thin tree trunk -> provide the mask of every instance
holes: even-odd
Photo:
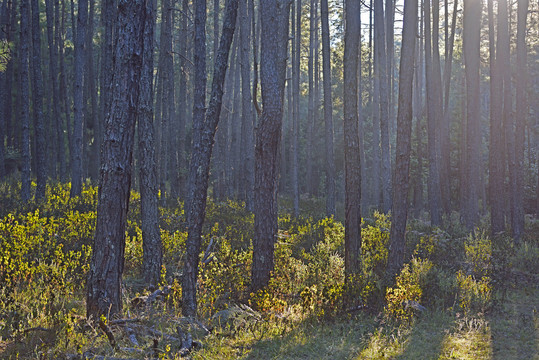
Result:
[[[240,190],[245,193],[244,198],[246,205],[246,209],[253,211],[254,181],[254,118],[251,91],[250,93],[251,80],[250,74],[251,68],[249,58],[249,54],[251,41],[250,34],[250,24],[251,26],[250,16],[254,16],[248,10],[247,0],[240,0],[239,5],[240,29],[241,62],[242,110],[242,149],[241,153],[244,158],[242,162],[242,170],[240,176],[241,183]]]
[[[30,0],[21,0],[20,7],[21,16],[20,17],[20,71],[20,98],[19,102],[20,106],[21,132],[22,157],[21,188],[21,198],[24,202],[28,202],[31,197],[31,175],[30,142],[29,87],[29,45],[31,41],[30,22]]]
[[[72,162],[72,170],[71,197],[80,196],[82,191],[83,165],[83,140],[84,118],[84,107],[83,90],[85,49],[84,47],[86,32],[87,22],[88,0],[79,0],[78,5],[78,9],[75,44],[74,77],[73,101],[74,115],[74,119],[71,154]]]
[[[87,286],[87,316],[97,320],[102,316],[110,316],[119,313],[122,308],[121,281],[124,264],[125,232],[130,192],[135,128],[139,98],[144,45],[144,23],[147,15],[143,0],[120,0],[118,8],[119,12],[117,20],[118,37],[115,48],[113,83],[118,85],[113,88],[110,114],[106,118],[103,152],[98,200],[98,215],[95,234],[92,258]]]
[[[294,24],[294,13],[292,10],[292,27],[296,26],[295,30],[292,34],[295,43],[294,47],[293,70],[293,96],[294,106],[292,128],[291,153],[292,153],[292,183],[294,203],[294,214],[297,218],[299,215],[299,199],[300,195],[299,190],[299,179],[298,175],[299,169],[299,140],[298,142],[299,134],[300,100],[300,74],[301,40],[301,22],[302,4],[301,0],[296,0],[296,19]]]
[[[432,38],[430,14],[430,0],[427,0],[423,6],[425,30],[425,65],[426,81],[427,103],[427,123],[429,168],[428,187],[431,223],[432,227],[441,225],[441,200],[440,177],[438,164],[437,147],[436,143],[437,139],[436,133],[437,131],[439,104],[435,89],[436,85],[434,78],[433,54],[432,47]]]
[[[501,87],[501,74],[497,65],[494,38],[494,23],[493,0],[488,0],[489,53],[490,57],[490,129],[489,174],[489,197],[491,221],[491,230],[492,234],[496,234],[505,231],[504,206],[504,171],[503,131],[502,112],[502,107],[503,103]]]
[[[359,34],[360,30],[359,22],[360,0],[346,0],[344,44],[344,89],[344,129],[345,171],[345,273],[347,284],[352,285],[356,274],[360,271],[361,237],[361,184],[360,157],[357,104],[358,100],[358,64],[360,40]]]
[[[86,129],[93,132],[87,134],[93,138],[89,149],[90,153],[88,155],[88,174],[91,179],[96,180],[99,178],[99,163],[100,143],[98,139],[100,138],[100,126],[98,114],[97,89],[95,80],[94,57],[93,42],[94,28],[95,0],[89,0],[89,10],[88,25],[86,37],[86,43],[85,47],[86,53],[86,78],[85,83],[86,91],[89,95],[90,107],[86,113],[88,115],[88,120],[86,124]]]
[[[417,31],[417,17],[418,5],[417,0],[410,0],[405,2],[404,15],[402,49],[400,61],[399,90],[397,124],[397,139],[394,186],[393,195],[392,217],[389,246],[388,265],[388,277],[392,278],[398,274],[404,262],[405,236],[408,206],[409,172],[410,163],[413,104],[414,53],[415,49],[415,39]]]
[[[374,12],[375,20],[375,46],[377,67],[376,67],[379,84],[379,111],[380,115],[381,153],[382,202],[382,208],[385,213],[389,212],[391,207],[391,180],[392,175],[391,170],[391,158],[389,134],[389,95],[387,71],[386,40],[384,17],[383,0],[375,0],[375,8]]]
[[[37,179],[36,196],[36,200],[42,200],[45,196],[47,176],[46,150],[45,129],[43,111],[43,77],[41,65],[41,40],[39,3],[38,0],[31,0],[32,16],[32,78],[33,82],[32,91],[32,106],[34,118],[34,133],[36,144],[36,175]]]
[[[194,109],[193,118],[195,129],[193,144],[193,156],[190,167],[190,187],[193,191],[187,219],[188,225],[188,232],[187,247],[182,288],[182,296],[183,304],[182,313],[186,316],[195,317],[197,308],[196,297],[196,284],[198,272],[198,263],[201,244],[202,226],[204,221],[209,177],[210,164],[215,134],[219,120],[223,94],[223,88],[230,50],[235,29],[238,5],[238,0],[225,0],[225,13],[220,43],[215,62],[210,101],[204,118],[204,107],[200,108],[197,106],[204,105],[204,94],[198,94]],[[205,63],[205,57],[202,53],[205,49],[204,39],[205,35],[205,3],[197,2],[195,8],[195,21],[196,25],[195,36],[195,50],[196,60]],[[199,71],[195,73],[197,90],[202,90],[205,86],[205,77],[199,78],[206,71],[198,67],[197,61],[194,62]]]
[[[306,192],[310,197],[313,193],[312,185],[313,169],[313,158],[314,141],[313,137],[315,124],[314,123],[314,59],[315,55],[314,42],[316,28],[315,27],[315,17],[317,16],[315,6],[316,0],[310,0],[309,32],[309,43],[308,74],[308,89],[309,93],[308,98],[308,113],[307,117],[306,142]]]
[[[333,123],[332,90],[331,69],[329,27],[329,19],[328,0],[321,0],[322,39],[323,55],[324,92],[324,108],[325,130],[325,162],[326,184],[326,216],[335,215],[336,211],[335,198],[335,177],[334,144],[333,139],[334,133]]]
[[[512,225],[513,235],[518,242],[524,234],[524,208],[523,204],[524,184],[524,159],[525,125],[527,121],[528,108],[527,93],[527,56],[526,33],[527,15],[529,2],[526,0],[518,1],[517,44],[517,70],[516,93],[516,108],[515,131],[515,179],[516,187],[513,192],[514,200],[513,204],[514,220]]]

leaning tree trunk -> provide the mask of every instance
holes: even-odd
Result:
[[[238,5],[238,0],[225,0],[225,14],[219,47],[215,61],[210,101],[204,119],[204,112],[197,112],[199,124],[194,123],[195,129],[193,144],[193,156],[190,166],[190,187],[193,191],[187,216],[188,230],[187,246],[182,287],[182,296],[183,304],[182,313],[186,316],[195,317],[197,312],[196,293],[196,285],[198,273],[198,263],[201,244],[202,228],[205,216],[210,164],[215,134],[219,120],[222,102],[224,84],[229,54],[235,29]],[[196,35],[199,42],[205,38],[204,20],[199,25]],[[199,3],[195,11],[202,11],[196,15],[199,21],[205,19],[204,4]],[[203,105],[204,97],[202,93],[196,105]],[[205,110],[195,107],[194,112],[194,122],[195,120],[195,110]],[[198,78],[199,81],[205,82],[205,78]],[[202,69],[200,69],[198,75],[202,75]]]
[[[274,243],[277,238],[277,191],[279,172],[278,155],[282,124],[284,88],[285,83],[290,2],[283,0],[260,0],[261,32],[261,55],[260,72],[263,110],[258,123],[256,134],[255,161],[255,234],[253,252],[252,277],[252,290],[256,291],[267,286],[274,264]]]
[[[410,163],[413,105],[413,91],[415,39],[417,30],[417,15],[418,5],[417,0],[409,0],[405,2],[404,15],[402,49],[400,64],[398,105],[397,126],[397,137],[395,171],[393,186],[393,201],[387,274],[391,279],[398,274],[404,262],[405,236],[408,206],[409,172]]]
[[[95,233],[93,251],[87,285],[87,317],[97,320],[102,316],[108,316],[120,313],[122,307],[121,282],[124,264],[125,234],[131,182],[135,127],[139,104],[140,84],[144,46],[144,24],[146,17],[146,9],[142,0],[120,0],[118,5],[117,32],[118,36],[115,47],[112,101],[109,117],[106,118],[97,212],[98,216]]]

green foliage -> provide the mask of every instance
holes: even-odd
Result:
[[[401,272],[397,277],[395,287],[386,289],[386,296],[387,304],[386,309],[386,314],[399,320],[406,321],[411,320],[415,308],[410,304],[420,304],[423,296],[423,292],[430,280],[433,264],[428,260],[423,260],[414,258],[409,264],[405,264]]]

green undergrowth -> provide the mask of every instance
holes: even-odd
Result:
[[[412,219],[407,230],[405,266],[388,287],[385,274],[391,216],[375,212],[362,222],[361,271],[345,287],[344,264],[344,226],[335,219],[315,216],[323,211],[314,199],[305,202],[314,209],[313,216],[294,218],[285,210],[280,214],[278,239],[275,244],[275,269],[268,287],[256,293],[249,293],[254,217],[242,203],[232,201],[216,202],[209,200],[204,231],[198,287],[199,323],[208,328],[209,334],[191,325],[186,328],[201,346],[185,356],[197,359],[539,359],[539,289],[539,221],[528,218],[526,235],[519,244],[504,234],[491,238],[485,224],[469,235],[460,223],[457,213],[444,218],[444,229],[432,228],[422,219]],[[54,184],[47,187],[46,201],[23,204],[18,197],[21,185],[13,181],[0,184],[0,359],[56,359],[86,352],[122,358],[180,358],[180,347],[169,336],[178,336],[178,328],[186,326],[181,315],[181,281],[187,232],[183,202],[160,209],[160,223],[164,254],[161,286],[170,286],[170,292],[150,308],[140,306],[140,299],[151,292],[141,280],[142,254],[142,233],[140,227],[140,194],[132,192],[126,234],[123,318],[137,318],[137,329],[157,329],[161,335],[138,333],[139,346],[134,348],[122,327],[113,325],[114,319],[109,319],[117,345],[114,349],[102,328],[85,319],[85,281],[91,256],[96,214],[97,188],[85,183],[82,197],[69,199],[70,184]]]

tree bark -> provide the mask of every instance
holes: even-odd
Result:
[[[465,60],[466,89],[467,101],[467,163],[467,188],[465,222],[468,229],[472,230],[478,220],[478,203],[479,179],[481,141],[480,124],[480,80],[479,76],[480,58],[480,32],[482,5],[481,1],[464,1],[463,51]]]
[[[326,216],[335,215],[336,211],[335,198],[335,174],[334,149],[334,144],[333,139],[334,135],[332,97],[331,63],[330,52],[329,19],[328,0],[321,0],[322,41],[323,59],[324,89],[324,108],[325,130],[325,162],[326,184]]]
[[[19,103],[20,109],[22,158],[21,187],[21,198],[24,202],[28,202],[31,197],[31,170],[30,147],[29,92],[29,45],[31,41],[30,24],[30,0],[21,0],[20,7],[21,16],[20,17],[20,49],[19,53],[20,61],[20,92]]]
[[[87,22],[88,0],[79,0],[78,5],[78,10],[75,43],[74,78],[73,99],[74,116],[71,154],[72,164],[71,163],[72,170],[71,197],[80,196],[82,191],[83,165],[83,140],[84,118],[84,106],[83,91],[85,48],[85,42]]]
[[[201,109],[197,106],[203,105],[204,95],[200,93],[193,112],[195,122],[197,118],[200,123],[194,122],[195,131],[193,143],[193,156],[190,166],[190,175],[192,195],[189,211],[187,215],[188,231],[187,247],[182,288],[182,296],[183,304],[182,313],[186,316],[195,317],[197,308],[196,297],[196,284],[198,272],[198,265],[201,243],[202,227],[205,215],[210,164],[216,130],[219,121],[223,94],[223,89],[230,50],[235,29],[238,5],[238,0],[225,0],[225,13],[219,47],[215,61],[210,101],[204,118],[204,108]],[[205,34],[205,3],[199,2],[195,8],[195,21],[198,20],[195,40],[204,41]],[[200,90],[206,78],[198,78],[201,83],[195,82]],[[200,49],[195,41],[196,55],[200,50],[205,51],[204,44]],[[196,57],[205,64],[204,54],[200,53]],[[198,69],[199,73],[194,76],[201,76],[204,69]]]
[[[417,31],[417,17],[418,5],[417,0],[410,0],[405,2],[403,28],[402,49],[400,61],[399,88],[397,123],[397,142],[396,151],[395,174],[393,185],[393,199],[391,228],[389,245],[388,266],[388,277],[392,278],[398,274],[404,262],[405,236],[408,206],[409,172],[410,162],[413,107],[413,90],[415,39]]]
[[[140,84],[140,95],[137,119],[138,125],[138,146],[140,166],[141,223],[143,242],[143,275],[146,285],[158,285],[161,273],[162,257],[162,245],[160,235],[158,205],[158,190],[155,148],[155,134],[153,120],[153,62],[154,42],[155,10],[153,1],[146,1],[145,5],[146,15],[144,21],[142,64]]]
[[[284,87],[285,83],[290,2],[282,0],[261,0],[259,9],[261,21],[261,55],[260,72],[263,106],[256,133],[255,164],[255,235],[253,252],[252,277],[252,290],[256,291],[267,286],[274,264],[273,257],[274,243],[277,237],[277,207],[278,163],[278,152],[281,135],[283,108]]]
[[[112,101],[109,115],[106,120],[103,149],[103,159],[100,174],[100,182],[98,198],[98,215],[94,240],[93,252],[87,286],[87,317],[97,319],[102,315],[109,316],[119,313],[122,307],[121,288],[121,280],[124,264],[125,234],[131,182],[134,136],[137,113],[139,108],[139,98],[144,46],[144,27],[146,16],[146,9],[142,0],[120,0],[118,5],[117,32],[118,36],[115,47]]]
[[[441,225],[441,200],[440,177],[437,150],[437,127],[439,123],[438,118],[438,112],[440,109],[437,94],[435,90],[436,82],[434,79],[435,73],[433,63],[433,53],[432,49],[433,45],[431,27],[430,4],[430,0],[427,0],[423,6],[425,30],[425,63],[427,102],[427,126],[428,148],[429,166],[428,189],[431,223],[432,227]]]
[[[515,167],[514,171],[515,183],[513,206],[513,220],[512,227],[513,237],[519,242],[524,234],[524,208],[523,204],[524,184],[524,161],[525,127],[527,120],[528,109],[527,90],[527,56],[526,33],[527,16],[529,0],[520,0],[518,4],[517,14],[518,18],[517,27],[517,45],[516,50],[517,54],[516,97],[515,141]]]
[[[494,39],[494,25],[493,0],[488,0],[489,53],[490,57],[490,138],[489,161],[489,194],[491,229],[492,234],[496,234],[505,231],[504,206],[504,155],[502,110],[503,100],[501,88],[501,73],[496,60],[496,53]]]
[[[379,85],[379,105],[381,142],[380,143],[382,156],[381,161],[382,202],[382,210],[386,213],[390,211],[391,205],[391,170],[389,130],[389,95],[387,69],[386,40],[383,0],[375,0],[375,7],[374,11],[375,21],[375,45],[376,59],[378,66],[374,69],[379,70],[374,75],[378,77]]]
[[[242,111],[242,149],[241,153],[245,160],[242,163],[242,171],[240,175],[242,181],[240,189],[245,194],[244,199],[248,210],[253,211],[254,183],[254,117],[251,92],[250,93],[251,80],[250,71],[251,71],[249,51],[251,42],[250,31],[250,24],[251,26],[250,16],[254,16],[248,10],[248,0],[240,0],[239,4],[241,61]]]
[[[32,16],[32,78],[33,82],[32,93],[33,112],[34,118],[34,133],[36,145],[36,175],[37,179],[36,196],[36,200],[42,200],[45,196],[47,176],[46,150],[45,129],[43,111],[43,77],[41,63],[41,40],[39,0],[31,0]]]
[[[294,216],[299,217],[299,199],[300,195],[299,184],[299,178],[298,174],[299,170],[299,128],[300,106],[300,80],[301,34],[301,24],[302,4],[301,0],[296,0],[296,13],[292,12],[292,28],[295,24],[295,32],[293,31],[292,36],[294,43],[294,55],[292,67],[293,83],[293,98],[294,106],[292,128],[291,153],[292,153],[292,183],[294,203]],[[294,24],[294,15],[296,15],[296,19]]]
[[[345,171],[345,274],[347,283],[351,284],[353,278],[360,270],[361,236],[361,184],[360,157],[357,104],[358,100],[358,63],[360,40],[360,28],[359,24],[360,0],[346,0],[344,44],[344,89],[344,129]]]

